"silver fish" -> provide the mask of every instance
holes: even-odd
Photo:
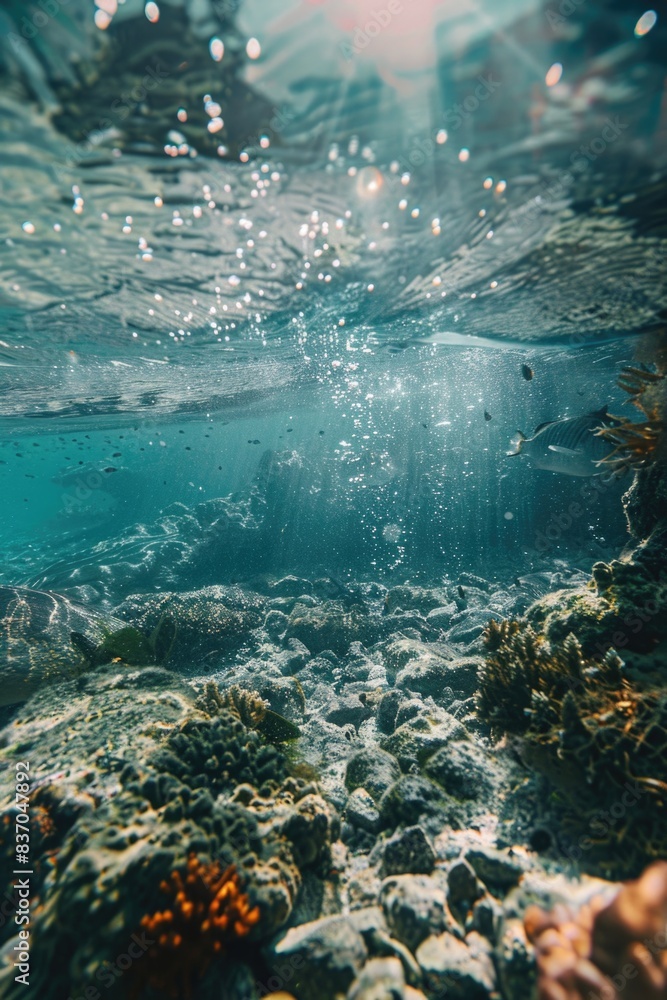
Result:
[[[572,476],[587,477],[599,474],[604,470],[598,464],[610,454],[613,449],[609,442],[593,433],[599,428],[614,425],[618,421],[609,415],[605,405],[601,410],[578,417],[545,422],[536,427],[532,437],[528,438],[520,430],[516,451],[507,453],[507,458],[525,454],[533,467]]]

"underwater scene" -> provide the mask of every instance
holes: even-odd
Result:
[[[622,0],[0,0],[0,974],[2,1000],[667,1000],[667,8]]]

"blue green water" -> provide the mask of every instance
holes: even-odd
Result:
[[[357,19],[373,13],[337,5],[191,7],[168,3],[150,20],[140,5],[122,4],[107,25],[94,22],[94,5],[81,0],[43,25],[33,5],[25,16],[7,2],[2,115],[3,178],[0,254],[3,270],[0,346],[0,487],[5,505],[0,536],[0,581],[70,589],[92,601],[114,601],[131,587],[186,586],[272,573],[321,571],[356,578],[436,578],[459,569],[534,568],[545,555],[584,565],[624,538],[620,482],[584,495],[583,511],[564,529],[569,505],[582,499],[582,482],[504,458],[517,429],[529,434],[541,422],[623,405],[616,379],[664,316],[664,124],[660,110],[663,21],[641,27],[638,11],[583,5],[555,19],[546,7],[507,3],[474,17],[426,2],[401,29],[401,11],[371,45]],[[219,62],[210,44],[219,33],[225,53]],[[81,61],[61,70],[75,46]]]

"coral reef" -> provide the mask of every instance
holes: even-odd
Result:
[[[600,661],[585,657],[578,639],[571,633],[562,643],[549,642],[526,622],[491,622],[485,634],[487,658],[479,680],[478,711],[496,732],[520,733],[525,742],[525,755],[545,771],[569,801],[571,809],[566,824],[588,831],[589,865],[604,852],[606,865],[620,864],[628,872],[636,871],[643,864],[666,853],[665,817],[667,813],[667,784],[664,779],[664,763],[667,752],[667,696],[661,676],[652,672],[631,674],[617,654],[609,650]],[[616,816],[619,802],[630,795],[635,808],[622,808],[616,822],[603,821],[603,817]]]
[[[35,791],[32,972],[31,986],[46,1000],[82,993],[93,982],[109,987],[109,998],[200,994],[207,976],[225,975],[231,963],[253,965],[259,944],[275,935],[291,915],[305,871],[316,870],[325,878],[331,841],[337,836],[336,812],[320,798],[316,786],[287,776],[287,756],[225,708],[209,719],[193,706],[192,692],[175,676],[155,668],[130,673],[125,666],[118,675],[90,672],[82,692],[71,684],[50,688],[15,725],[18,740],[37,757],[59,754],[68,767]],[[19,995],[7,968],[0,971],[0,992],[9,997]],[[113,751],[93,752],[103,733]],[[252,941],[254,947],[239,950],[240,939]],[[39,704],[51,722],[45,728]],[[130,963],[117,969],[116,956]],[[81,719],[80,731],[75,731],[73,721]],[[3,943],[12,928],[4,927]]]
[[[254,693],[243,689],[238,685],[234,685],[222,693],[215,682],[207,681],[195,705],[210,716],[214,716],[225,710],[237,717],[247,728],[258,728],[266,714],[267,705],[264,700]]]
[[[222,871],[218,862],[203,862],[194,854],[190,854],[184,873],[179,869],[172,871],[169,879],[162,882],[160,888],[169,898],[168,908],[143,917],[140,926],[151,937],[157,938],[137,970],[140,982],[162,992],[164,996],[191,998],[192,982],[204,973],[214,958],[225,953],[247,934],[260,920],[259,906],[251,907],[247,895],[243,892],[238,874],[233,865]],[[137,988],[135,995],[139,996],[142,988]]]
[[[539,1000],[665,1000],[667,996],[667,861],[652,864],[636,881],[623,885],[609,902],[607,893],[594,896],[576,912],[561,904],[548,913],[534,905],[525,912],[525,926],[528,936],[535,946],[537,959]]]
[[[614,450],[600,463],[618,473],[631,468],[641,468],[654,460],[659,452],[663,438],[664,424],[662,419],[661,392],[663,388],[660,384],[666,376],[659,372],[651,372],[644,368],[624,367],[618,380],[619,387],[629,394],[629,401],[639,409],[646,418],[643,422],[634,422],[626,418],[617,418],[616,424],[599,429],[596,434],[615,446]]]

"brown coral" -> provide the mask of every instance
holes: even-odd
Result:
[[[650,866],[638,880],[622,885],[610,903],[604,894],[594,897],[575,914],[566,906],[557,906],[550,914],[532,905],[525,913],[525,926],[528,936],[535,945],[538,969],[538,1000],[667,1000],[667,862],[661,861]]]
[[[266,714],[267,706],[263,699],[253,692],[234,685],[222,693],[215,682],[208,681],[205,685],[203,691],[195,702],[195,706],[210,716],[216,715],[222,711],[227,711],[234,715],[248,728],[255,729],[260,725]]]
[[[612,452],[599,463],[618,473],[630,468],[638,469],[653,461],[663,434],[664,424],[660,417],[661,382],[666,378],[662,373],[651,372],[643,368],[624,367],[618,380],[619,387],[629,394],[629,401],[638,408],[646,418],[644,422],[636,423],[624,417],[616,418],[614,424],[599,429],[594,433],[614,445]]]
[[[139,996],[141,987],[147,985],[172,997],[191,997],[193,981],[204,973],[211,961],[247,935],[260,918],[260,908],[251,906],[234,866],[222,870],[217,862],[203,862],[191,853],[184,876],[178,868],[171,873],[170,879],[162,882],[160,889],[171,898],[169,907],[142,918],[141,927],[155,942],[138,970],[142,978],[135,996]]]

